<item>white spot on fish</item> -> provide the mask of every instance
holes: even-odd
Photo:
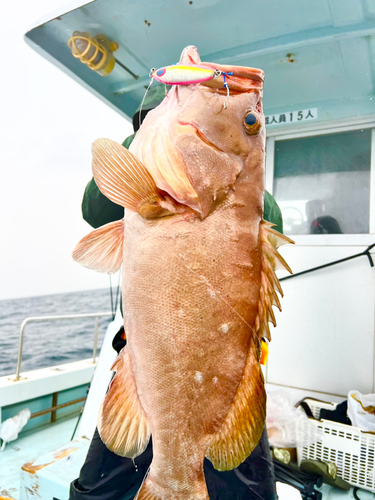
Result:
[[[219,331],[223,333],[227,333],[229,330],[229,325],[227,324],[223,324],[219,329]]]
[[[180,318],[184,317],[185,313],[181,308],[178,312],[178,314]]]
[[[216,384],[217,384],[218,380],[218,377],[215,376],[213,379],[213,383]]]
[[[209,291],[211,298],[216,298],[216,293],[212,290]]]
[[[194,377],[196,381],[201,382],[203,381],[203,376],[201,372],[196,372],[195,375],[195,377]]]

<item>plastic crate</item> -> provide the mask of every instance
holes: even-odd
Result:
[[[350,484],[370,491],[375,492],[375,435],[370,433],[362,432],[359,428],[326,420],[314,420],[309,418],[299,420],[297,430],[297,455],[298,465],[305,459],[312,459],[336,463],[338,475]],[[319,418],[320,408],[334,410],[338,404],[322,402],[308,398],[304,400],[309,406],[315,418]]]

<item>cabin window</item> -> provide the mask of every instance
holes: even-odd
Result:
[[[350,234],[369,233],[370,203],[371,129],[360,129],[355,131],[276,141],[274,151],[274,172],[273,193],[282,211],[285,234]]]

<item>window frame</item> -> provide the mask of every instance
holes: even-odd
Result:
[[[273,196],[274,176],[275,144],[279,141],[293,139],[326,135],[365,129],[371,129],[370,186],[369,229],[369,233],[363,234],[340,234],[306,235],[289,235],[298,245],[341,246],[358,246],[374,244],[375,228],[375,115],[364,116],[328,121],[324,123],[320,122],[311,124],[267,129],[266,150],[266,188]]]

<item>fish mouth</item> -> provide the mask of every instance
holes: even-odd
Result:
[[[179,120],[178,123],[183,126],[191,126],[195,131],[196,135],[202,142],[222,153],[226,153],[225,152],[213,143],[201,132],[197,126],[189,122],[185,122]]]

